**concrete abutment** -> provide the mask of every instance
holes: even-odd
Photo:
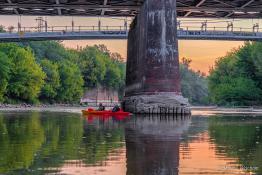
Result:
[[[141,8],[140,12],[136,17],[131,25],[128,38],[127,71],[125,95],[123,103],[123,106],[125,110],[135,113],[175,113],[179,114],[184,113],[190,113],[188,100],[184,98],[181,94],[178,52],[177,27],[176,1],[174,0],[146,0]]]

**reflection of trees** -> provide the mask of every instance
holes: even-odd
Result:
[[[262,175],[262,145],[261,140],[262,142],[261,134],[262,136],[261,124],[261,120],[257,120],[257,118],[248,117],[242,117],[239,116],[235,117],[214,117],[210,118],[209,125],[209,130],[211,138],[213,139],[217,146],[218,154],[226,153],[228,157],[233,157],[238,159],[240,164],[249,169],[254,167],[258,167],[257,173]]]
[[[187,144],[188,142],[192,142],[192,141],[200,138],[195,137],[195,136],[204,132],[208,129],[208,119],[207,117],[195,116],[191,118],[191,123],[186,133],[187,134],[183,134],[183,140],[184,144]]]
[[[111,150],[121,147],[124,145],[124,132],[122,128],[104,129],[103,128],[97,129],[94,126],[90,125],[85,129],[84,138],[81,147],[82,150],[80,156],[84,161],[85,163],[90,164],[94,164],[98,162],[102,161],[106,159]]]
[[[27,118],[22,115],[17,115],[13,117],[9,118],[0,117],[0,173],[7,172],[11,170],[17,169],[28,168],[32,163],[34,159],[35,154],[41,146],[44,141],[44,131],[42,127],[37,113],[32,113]]]
[[[52,167],[58,167],[62,166],[65,160],[70,160],[77,159],[77,155],[78,149],[82,139],[83,131],[83,123],[79,115],[73,114],[46,113],[44,113],[42,119],[41,117],[41,122],[44,129],[45,135],[45,141],[41,148],[38,152],[38,156],[35,158],[34,162],[31,167],[32,169]]]
[[[18,174],[26,172],[30,169],[39,174],[44,173],[48,170],[49,172],[60,171],[53,169],[50,171],[49,167],[58,168],[64,165],[65,160],[80,160],[88,164],[95,164],[105,159],[111,151],[113,149],[123,146],[124,135],[123,130],[119,126],[116,128],[103,129],[103,128],[98,129],[92,125],[88,125],[84,130],[84,120],[78,114],[40,113],[25,113],[14,116],[0,116],[0,173],[5,173],[14,171]]]

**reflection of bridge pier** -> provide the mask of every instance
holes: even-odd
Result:
[[[145,117],[141,116],[134,119],[128,124],[125,130],[126,143],[127,157],[127,175],[142,175],[167,174],[174,175],[178,174],[179,158],[179,154],[180,138],[183,133],[186,132],[190,124],[190,117],[162,117],[158,116],[150,117]]]
[[[126,96],[123,105],[126,110],[136,113],[185,113],[189,113],[188,103],[186,99],[181,96],[180,82],[177,34],[177,22],[176,1],[160,0],[146,0],[142,6],[140,12],[134,20],[129,31],[128,42],[127,78],[126,85]],[[176,109],[174,110],[167,110],[170,109]]]

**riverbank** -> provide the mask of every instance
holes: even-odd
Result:
[[[91,106],[75,104],[47,104],[36,105],[24,104],[13,105],[11,104],[0,104],[0,112],[3,111],[9,111],[13,112],[22,111],[37,111],[42,112],[40,111],[57,112],[66,112],[77,113],[81,113],[82,110],[88,108],[97,108],[97,106]],[[106,107],[106,109],[110,109],[113,107],[109,106],[111,107]]]
[[[228,108],[224,107],[208,106],[193,106],[191,107],[192,113],[192,115],[208,115],[225,114],[249,114],[258,115],[262,115],[262,106],[261,108],[255,107],[257,108],[251,107],[240,107]]]
[[[64,112],[75,113],[79,113],[80,115],[81,111],[82,110],[86,108],[84,107],[36,107],[32,106],[34,107],[12,107],[4,108],[0,108],[0,112],[18,112],[33,111],[44,112],[42,111],[51,112]]]
[[[88,108],[98,108],[95,106],[84,106],[80,105],[64,104],[44,105],[34,105],[22,104],[16,105],[4,104],[0,104],[0,112],[3,111],[14,111],[12,112],[21,111],[38,111],[59,112],[66,112],[77,113],[81,113],[81,110]],[[207,115],[228,114],[237,114],[256,115],[262,115],[262,108],[252,108],[254,107],[246,108],[227,108],[211,106],[193,106],[191,107],[192,111],[192,115]],[[107,107],[108,110],[112,107]]]

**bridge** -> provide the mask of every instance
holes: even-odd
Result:
[[[182,38],[195,39],[199,38],[204,39],[221,39],[222,37],[234,40],[238,39],[245,40],[260,40],[261,32],[250,31],[252,32],[243,31],[237,32],[230,30],[234,25],[229,24],[226,31],[210,31],[205,23],[201,26],[201,30],[193,30],[185,29],[181,30],[177,18],[220,18],[229,19],[250,18],[262,18],[262,0],[88,0],[21,0],[0,0],[0,15],[61,16],[103,16],[134,17],[128,32],[128,47],[125,96],[123,102],[123,108],[128,111],[135,113],[175,113],[190,113],[188,101],[181,94],[178,53],[178,44],[177,39]],[[100,29],[99,31],[88,31],[78,32],[78,35],[82,34],[91,38],[95,36],[111,38],[122,35],[126,36],[127,29],[124,33],[117,31],[104,31]],[[69,38],[70,32],[64,31],[57,33],[50,33],[49,36],[54,35],[58,38],[62,36]],[[29,36],[27,32],[18,31],[19,35]],[[49,32],[39,32],[38,35],[44,35]],[[40,36],[39,38],[47,39],[47,36]],[[73,31],[71,34],[75,36],[77,32]],[[10,36],[16,37],[11,32]],[[2,37],[9,34],[4,33]]]
[[[73,25],[69,26],[50,26],[40,25],[36,27],[25,27],[13,28],[10,31],[10,27],[2,28],[7,31],[0,34],[0,42],[12,42],[27,41],[34,40],[32,41],[51,40],[115,40],[113,39],[122,40],[126,40],[128,37],[128,32],[129,28],[125,22],[123,26],[102,26],[99,20],[98,25],[86,26],[77,26]],[[190,22],[185,21],[185,25],[182,20],[178,21],[177,36],[179,40],[218,40],[241,41],[262,41],[262,28],[260,28],[257,22],[251,27],[234,27],[233,22],[227,22],[227,26],[221,27],[208,27],[209,23],[206,21],[190,24]]]

